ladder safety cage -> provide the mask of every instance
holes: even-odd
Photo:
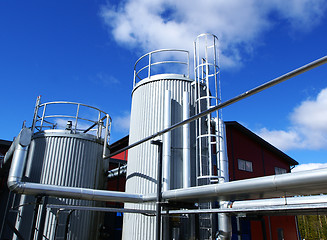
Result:
[[[194,65],[195,87],[195,101],[197,114],[218,105],[221,103],[220,76],[220,70],[218,60],[218,39],[215,35],[209,34],[201,34],[196,39],[194,43]],[[218,152],[220,148],[219,133],[219,127],[220,121],[213,121],[213,119],[222,119],[221,109],[216,111],[198,119],[196,126],[196,134],[197,138],[196,142],[197,156],[197,175],[198,185],[209,184],[218,181],[219,175],[219,156]],[[217,165],[217,173],[213,170],[213,165]],[[214,152],[217,157],[216,163],[212,162],[216,157],[212,155]],[[206,179],[207,181],[203,183],[202,179]]]

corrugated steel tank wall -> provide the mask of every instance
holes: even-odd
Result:
[[[180,75],[171,76],[165,79],[165,75],[156,75],[141,81],[133,88],[130,126],[129,145],[159,131],[164,128],[164,98],[166,89],[171,91],[171,124],[182,121],[182,104],[183,92],[188,91],[193,98],[191,80]],[[157,174],[158,146],[152,145],[149,141],[129,150],[126,180],[126,192],[131,193],[141,193],[143,194],[156,192],[157,178]],[[141,240],[148,239],[155,239],[155,218],[138,214],[124,214],[123,233],[123,239],[137,239]],[[171,189],[182,188],[182,168],[183,146],[182,127],[171,131]],[[155,210],[155,204],[151,203],[143,204],[133,204],[127,203],[124,208]],[[191,135],[191,146],[193,147],[195,143],[195,136]],[[194,115],[194,109],[193,102],[191,99],[191,111],[190,115]],[[191,156],[194,159],[195,152],[191,150]],[[195,166],[191,167],[195,175]]]
[[[65,186],[89,188],[104,189],[105,177],[104,172],[106,167],[102,158],[102,152],[103,144],[92,135],[86,134],[73,134],[69,131],[65,130],[48,130],[34,134],[30,147],[25,176],[31,181],[46,184]],[[74,211],[70,217],[70,221],[68,239],[97,239],[101,215],[97,213],[89,211]],[[25,235],[29,233],[34,206],[22,207],[21,216],[16,222],[16,227]],[[47,211],[44,235],[47,239],[54,239],[57,209],[51,209]],[[86,205],[89,206],[102,206],[102,203],[84,200],[67,199],[59,198],[49,198],[48,204]],[[59,224],[56,231],[56,237],[64,237],[65,225],[69,211],[63,211],[59,213]],[[36,201],[34,197],[23,195],[20,202],[22,204]]]

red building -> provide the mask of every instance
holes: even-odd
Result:
[[[289,173],[292,167],[299,163],[237,122],[233,121],[229,121],[224,124],[226,124],[226,131],[227,153],[229,161],[229,175],[230,181],[259,177],[276,174]],[[249,216],[237,218],[232,216],[233,240],[242,239],[242,240],[251,239],[258,240],[262,239],[267,240],[298,239],[298,233],[296,217],[292,216],[264,216],[259,215],[255,216]],[[121,174],[126,172],[126,168],[120,168],[120,173],[117,172],[117,168],[127,162],[127,158],[128,152],[126,151],[113,157],[110,161],[110,170],[115,169],[108,181],[108,190],[124,191],[125,185],[125,175]],[[111,152],[114,152],[128,145],[128,135],[110,146]],[[121,225],[116,224],[115,229],[111,229],[111,233],[115,232],[116,239],[119,239],[119,232]],[[111,222],[116,220],[122,216],[115,216],[111,213]]]
[[[230,122],[225,122],[226,127],[227,150],[229,162],[229,173],[230,181],[252,178],[276,174],[289,173],[292,167],[299,163],[237,122],[232,121]],[[269,240],[294,239],[298,239],[298,233],[296,217],[292,216],[261,216],[253,217],[240,218],[241,233],[242,239],[265,239]],[[233,230],[233,239],[238,239],[236,218],[232,218]]]

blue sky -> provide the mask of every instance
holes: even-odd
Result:
[[[1,105],[1,130],[0,139],[11,140],[17,135],[24,120],[31,124],[36,97],[42,94],[42,102],[61,100],[80,102],[97,107],[109,113],[113,119],[112,141],[114,141],[128,134],[128,126],[130,110],[134,63],[142,55],[150,51],[162,48],[178,48],[192,51],[192,44],[197,35],[204,32],[211,32],[220,38],[222,98],[227,100],[250,89],[314,60],[327,55],[327,2],[320,0],[273,0],[264,2],[257,0],[231,1],[198,1],[146,0],[104,1],[99,0],[85,1],[9,1],[1,0],[0,5],[0,53]],[[284,151],[302,164],[311,163],[327,163],[327,101],[327,64],[226,108],[223,111],[223,119],[237,121],[263,137]]]

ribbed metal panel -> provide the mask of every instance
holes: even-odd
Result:
[[[184,91],[191,92],[191,80],[180,75],[169,75],[169,79],[164,75],[160,75],[160,78],[152,75],[151,79],[145,79],[138,83],[133,91],[132,98],[131,120],[129,140],[131,144],[139,140],[163,129],[164,127],[164,100],[165,90],[171,90],[171,123],[173,124],[182,121],[182,99]],[[131,193],[141,193],[143,194],[156,192],[157,176],[157,162],[158,158],[157,151],[157,147],[148,142],[146,142],[136,147],[129,150],[127,172],[126,192]],[[124,214],[123,239],[137,239],[141,240],[148,239],[155,239],[155,218],[138,214]],[[182,170],[183,161],[182,157],[183,151],[182,127],[171,132],[171,185],[171,189],[182,188]],[[145,204],[125,204],[125,208],[130,208],[154,210],[156,205],[150,203]]]
[[[104,174],[105,166],[102,157],[102,144],[93,136],[86,134],[71,134],[70,131],[60,130],[48,130],[43,132],[34,134],[31,144],[26,170],[26,176],[30,181],[53,185],[77,187],[103,189],[105,177]],[[98,213],[87,211],[76,211],[71,214],[68,239],[97,239],[99,226],[99,221],[101,217]],[[56,227],[56,215],[59,221],[56,234],[56,238],[64,237],[65,225],[67,217],[69,212],[54,212],[47,210],[46,221],[44,232],[44,236],[48,239],[54,239]],[[29,207],[23,207],[21,213],[23,217],[17,220],[16,225],[24,235],[28,234],[33,213],[33,206]],[[57,198],[51,198],[48,203],[59,204],[98,206],[103,203],[96,203],[92,201]],[[21,198],[21,204],[34,201],[34,197],[26,196]]]

